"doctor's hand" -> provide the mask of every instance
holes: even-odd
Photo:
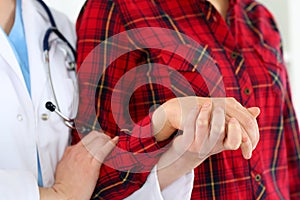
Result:
[[[195,106],[202,106],[205,102],[211,105],[212,112],[219,107],[224,109],[225,113],[224,118],[226,126],[230,119],[234,118],[238,121],[241,126],[242,134],[242,141],[241,148],[244,158],[248,159],[251,157],[251,153],[255,148],[259,140],[259,134],[258,125],[256,119],[260,112],[258,107],[247,108],[243,107],[240,103],[233,98],[211,98],[197,97],[191,96],[189,97],[185,97],[175,98],[170,100],[166,102],[157,109],[154,113],[152,119],[152,124],[155,136],[158,141],[162,141],[166,139],[173,133],[178,129],[183,130],[184,125],[187,119],[188,115]]]
[[[118,136],[112,139],[108,136],[102,133],[94,131],[85,136],[78,144],[68,147],[65,152],[60,162],[58,163],[55,176],[55,182],[52,188],[40,188],[40,200],[55,199],[59,199],[66,200],[64,199],[81,200],[86,200],[90,199],[95,187],[97,180],[99,176],[99,172],[102,164],[104,160],[109,154],[115,146],[118,140]]]
[[[225,113],[223,107],[217,107],[212,110],[212,105],[209,100],[203,104],[200,109],[198,106],[191,110],[190,114],[188,115],[183,127],[183,134],[178,136],[174,139],[173,143],[169,150],[163,154],[158,163],[158,179],[162,190],[164,188],[181,176],[191,171],[202,163],[207,158],[212,155],[219,153],[225,150],[236,150],[242,145],[242,129],[238,121],[234,118],[229,119],[227,125],[225,122]]]

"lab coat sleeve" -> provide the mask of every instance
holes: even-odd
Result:
[[[152,170],[142,188],[141,188],[131,195],[124,200],[138,200],[142,199],[153,200],[189,200],[191,197],[191,195],[193,187],[194,175],[193,171],[183,176],[164,189],[165,190],[161,191],[160,188],[157,175],[157,166],[155,166]]]
[[[36,178],[30,173],[25,171],[15,170],[4,170],[0,169],[0,199],[11,200],[21,199],[26,200],[38,200],[39,198],[39,191]]]

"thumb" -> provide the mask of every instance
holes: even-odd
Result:
[[[247,109],[251,114],[253,116],[256,118],[259,116],[260,112],[260,108],[258,107],[251,107]]]
[[[111,152],[115,147],[118,142],[119,138],[118,136],[117,136],[112,139],[110,139],[107,143],[100,147],[100,146],[97,147],[97,151],[95,152],[94,157],[98,162],[103,163],[103,162],[105,159]]]
[[[116,145],[118,141],[119,137],[117,136],[112,139],[108,136],[103,133],[96,132],[94,138],[93,136],[93,141],[89,141],[91,142],[87,144],[83,143],[84,146],[90,155],[96,160],[98,164],[101,164],[114,148]],[[88,136],[91,135],[90,133]]]

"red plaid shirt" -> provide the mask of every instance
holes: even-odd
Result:
[[[243,159],[240,150],[223,152],[209,158],[195,170],[195,178],[192,199],[300,199],[300,138],[299,129],[292,104],[288,79],[282,53],[280,36],[273,17],[265,7],[252,0],[232,0],[225,21],[210,3],[204,0],[135,0],[89,0],[82,11],[77,22],[78,44],[78,67],[87,58],[84,64],[85,73],[79,74],[81,85],[79,116],[84,116],[88,121],[86,127],[93,129],[102,128],[109,136],[120,135],[119,147],[134,154],[112,154],[111,159],[115,165],[124,166],[124,171],[116,170],[108,166],[102,166],[99,180],[93,198],[98,199],[123,199],[141,187],[147,177],[147,173],[130,173],[137,169],[151,169],[160,154],[155,152],[161,147],[151,135],[149,124],[149,110],[157,105],[177,96],[191,95],[186,88],[191,87],[197,96],[220,96],[235,97],[244,107],[258,106],[262,110],[258,120],[261,139],[250,160]],[[145,27],[161,27],[185,34],[203,46],[200,53],[195,59],[202,60],[201,53],[209,54],[222,75],[222,80],[225,94],[221,91],[220,81],[215,71],[207,67],[203,73],[198,73],[193,65],[177,54],[163,50],[147,48],[136,50],[121,56],[112,62],[106,70],[103,63],[110,54],[99,50],[91,56],[87,56],[95,47],[108,38],[124,31]],[[90,77],[96,77],[99,72],[103,74],[97,83],[96,93],[85,88],[84,84],[88,82]],[[157,63],[170,66],[182,75],[175,80],[171,78],[172,70],[156,67],[148,63]],[[142,159],[133,157],[142,152],[154,152],[154,155]],[[158,40],[163,43],[176,35],[167,35],[153,40],[154,44]],[[133,122],[142,125],[143,129],[129,121],[123,111],[128,111]],[[136,67],[145,64],[141,71]],[[128,105],[121,100],[128,98]],[[126,79],[121,79],[127,74]],[[168,87],[159,83],[165,83]],[[134,39],[130,42],[135,43]]]

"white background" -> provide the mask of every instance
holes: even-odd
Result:
[[[291,84],[293,96],[294,105],[297,112],[297,116],[300,116],[300,77],[298,77],[300,73],[300,23],[299,25],[300,17],[300,0],[258,0],[268,7],[274,15],[277,22],[280,30],[282,34],[283,41],[285,54],[285,58],[287,65],[289,73]],[[65,13],[75,23],[76,19],[81,7],[85,0],[44,0],[47,4]]]

